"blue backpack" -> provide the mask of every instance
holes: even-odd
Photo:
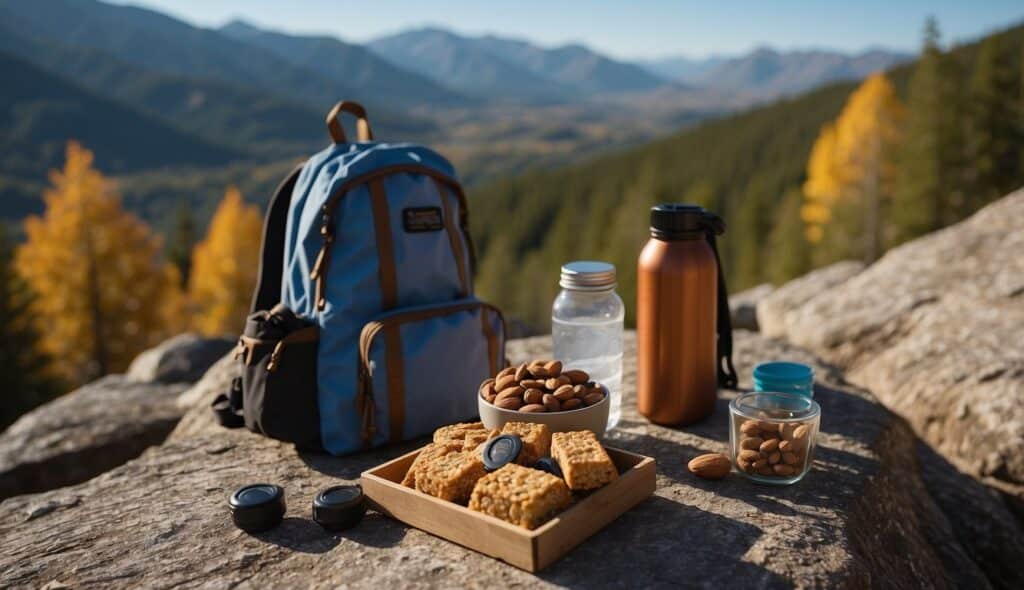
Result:
[[[238,349],[245,366],[238,401],[250,429],[309,448],[342,454],[426,435],[441,425],[476,417],[478,385],[504,367],[505,326],[501,311],[473,296],[474,253],[469,233],[466,200],[452,165],[435,151],[414,144],[374,142],[364,107],[352,102],[341,102],[326,117],[333,144],[310,158],[281,184],[268,208],[264,230],[261,267],[251,315]],[[344,112],[356,116],[359,142],[349,143],[337,118]]]

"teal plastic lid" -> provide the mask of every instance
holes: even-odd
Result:
[[[753,378],[760,381],[773,382],[781,382],[804,383],[813,381],[814,372],[812,367],[800,363],[780,361],[775,361],[758,364],[753,371]]]

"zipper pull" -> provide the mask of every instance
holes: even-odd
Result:
[[[278,368],[281,355],[283,351],[284,345],[284,341],[282,340],[277,343],[277,344],[272,352],[270,359],[267,366],[267,372],[274,372]]]

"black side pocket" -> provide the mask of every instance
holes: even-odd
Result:
[[[261,329],[265,322],[255,321],[252,316],[241,339],[244,368],[243,373],[243,412],[246,426],[251,430],[273,438],[294,443],[298,447],[305,450],[323,450],[320,435],[317,380],[317,358],[319,339],[319,327],[309,323],[278,338],[268,338],[268,330]]]

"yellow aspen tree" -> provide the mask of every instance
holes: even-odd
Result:
[[[52,187],[43,193],[46,209],[42,217],[32,216],[24,224],[27,239],[16,251],[15,268],[37,295],[32,306],[39,323],[42,346],[60,373],[72,383],[81,383],[107,373],[123,371],[136,354],[166,335],[164,299],[174,289],[168,282],[167,270],[160,258],[161,243],[147,225],[121,208],[120,199],[112,183],[93,167],[93,153],[73,141],[67,147],[65,169],[50,171]]]
[[[195,329],[206,335],[237,335],[243,327],[250,303],[258,272],[262,226],[262,220],[258,207],[245,204],[238,188],[229,186],[212,219],[205,239],[197,244],[193,252],[191,275],[189,282],[189,297],[194,310],[193,322]]]
[[[905,109],[888,79],[880,72],[868,77],[851,95],[835,123],[833,132],[826,127],[816,143],[808,165],[808,180],[804,187],[808,206],[801,214],[808,226],[807,238],[812,242],[820,242],[830,230],[845,235],[838,236],[846,251],[839,256],[846,256],[858,249],[865,260],[872,261],[880,255],[884,229],[883,203],[891,197],[896,170],[892,162],[896,147],[900,141]],[[845,219],[846,225],[839,224],[834,210],[840,206],[854,219]],[[851,246],[860,235],[860,247]]]
[[[836,131],[834,123],[827,123],[823,127],[812,148],[808,163],[807,178],[803,188],[805,200],[800,212],[805,225],[806,239],[814,245],[822,240],[825,226],[831,219],[831,208],[840,195],[842,183],[837,165],[836,148]]]

